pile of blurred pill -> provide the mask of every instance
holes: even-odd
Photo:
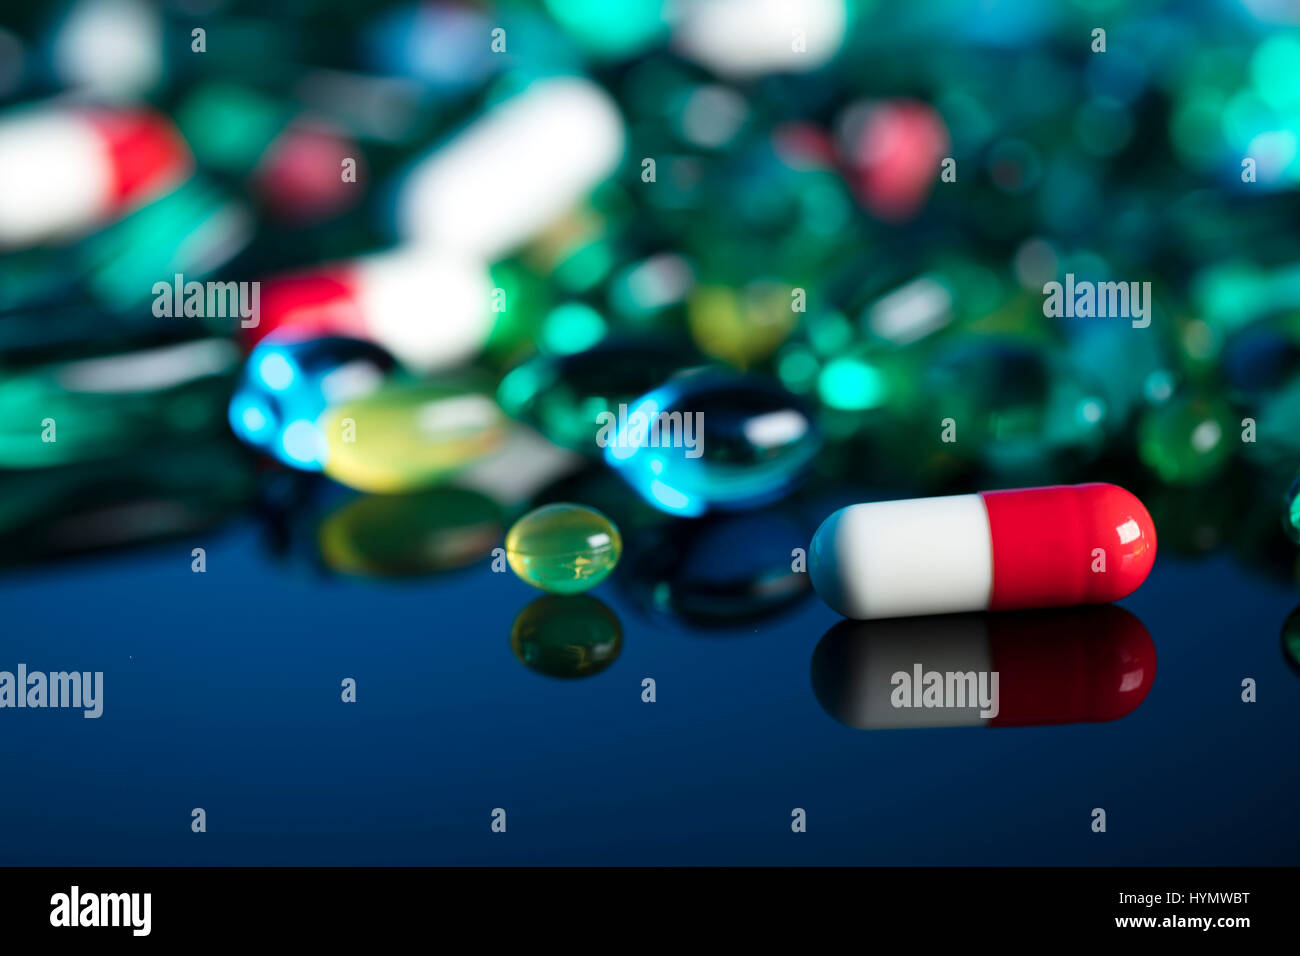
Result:
[[[1166,555],[1230,550],[1263,573],[1295,583],[1297,565],[1281,531],[1300,534],[1300,233],[1300,14],[1292,3],[1244,0],[1159,6],[1092,1],[893,4],[870,0],[506,0],[292,4],[282,16],[241,0],[78,0],[11,11],[0,31],[0,537],[8,564],[204,531],[253,512],[280,553],[346,575],[418,575],[494,561],[499,548],[520,577],[570,603],[609,575],[637,606],[706,626],[759,619],[808,595],[799,555],[821,518],[848,501],[1089,480],[1120,480],[1150,505]],[[616,649],[602,605],[565,605]],[[541,611],[522,624],[546,669],[548,626]]]

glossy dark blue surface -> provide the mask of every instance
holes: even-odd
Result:
[[[271,558],[255,525],[241,522],[207,538],[207,573],[191,573],[188,541],[4,574],[0,597],[8,612],[0,668],[104,670],[104,716],[94,721],[61,709],[0,711],[0,864],[23,864],[1269,864],[1296,863],[1300,840],[1294,805],[1300,762],[1292,735],[1300,717],[1300,681],[1280,654],[1279,627],[1298,599],[1288,587],[1250,575],[1225,556],[1189,563],[1163,555],[1146,585],[1125,603],[1149,628],[1159,657],[1154,687],[1138,710],[1115,722],[1034,728],[855,731],[834,721],[817,703],[809,678],[813,649],[837,617],[812,596],[783,613],[732,629],[686,628],[659,614],[648,618],[609,582],[592,592],[616,612],[624,629],[621,655],[607,669],[582,680],[555,680],[529,670],[510,651],[511,622],[537,593],[487,562],[447,576],[393,583],[322,577],[308,566]],[[1258,703],[1241,703],[1242,678],[1258,681]],[[1109,813],[1105,835],[1089,829],[1094,806]],[[791,809],[807,810],[807,833],[791,833]],[[208,832],[191,833],[190,811],[207,810]],[[345,676],[359,684],[356,704],[339,701]],[[491,811],[506,808],[508,832],[491,832]],[[641,702],[645,677],[657,682],[657,702]]]

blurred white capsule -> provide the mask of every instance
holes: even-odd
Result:
[[[598,86],[579,77],[539,80],[521,94],[499,105],[416,165],[401,184],[397,196],[397,230],[404,239],[455,249],[492,261],[512,251],[573,206],[616,169],[625,147],[624,121],[612,99]]]
[[[163,43],[161,18],[157,9],[139,0],[80,0],[69,11],[57,28],[52,47],[52,60],[55,73],[65,85],[111,96],[136,95],[146,92],[161,80],[163,71]]]
[[[724,76],[743,78],[778,72],[803,72],[815,70],[829,61],[841,48],[846,33],[847,19],[845,0],[685,0],[673,38],[673,46],[682,55]]]

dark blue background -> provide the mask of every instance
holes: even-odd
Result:
[[[624,625],[623,652],[609,669],[584,680],[557,680],[533,673],[512,656],[511,620],[537,593],[485,564],[447,576],[398,583],[330,578],[269,555],[250,521],[206,539],[4,574],[0,594],[6,613],[0,668],[104,670],[104,716],[92,721],[71,710],[0,711],[0,864],[1295,864],[1300,841],[1295,805],[1300,761],[1292,736],[1300,718],[1300,679],[1284,664],[1278,633],[1297,596],[1218,557],[1190,564],[1162,555],[1149,582],[1125,604],[1142,618],[1157,645],[1158,669],[1150,695],[1134,713],[1111,723],[1016,729],[851,730],[823,712],[810,687],[810,655],[836,616],[813,597],[777,620],[718,636],[644,619],[608,583],[596,591]],[[190,547],[207,546],[208,573],[191,573]],[[358,703],[340,703],[340,681],[358,679]],[[1240,681],[1258,680],[1259,703],[1241,703]],[[1091,833],[1090,810],[1107,809],[1108,833]],[[190,832],[193,807],[207,809],[208,833]],[[807,833],[790,832],[793,807],[808,810]],[[508,833],[491,833],[490,812],[507,809]],[[641,679],[657,680],[658,702],[641,702]]]

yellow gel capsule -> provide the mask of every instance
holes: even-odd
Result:
[[[328,409],[318,423],[327,443],[324,472],[336,481],[362,491],[387,494],[411,491],[434,485],[451,473],[486,457],[503,444],[508,422],[491,396],[444,385],[416,384],[392,384],[363,397]]]
[[[703,353],[741,368],[747,368],[771,355],[789,336],[797,325],[798,316],[792,308],[792,288],[777,283],[757,282],[741,290],[720,286],[701,286],[692,293],[688,302],[687,321],[692,338]]]
[[[535,509],[517,521],[506,536],[506,557],[513,571],[525,582],[540,589],[557,594],[571,594],[587,590],[604,580],[615,567],[621,555],[622,547],[621,535],[612,521],[594,509],[572,503],[556,503]]]

